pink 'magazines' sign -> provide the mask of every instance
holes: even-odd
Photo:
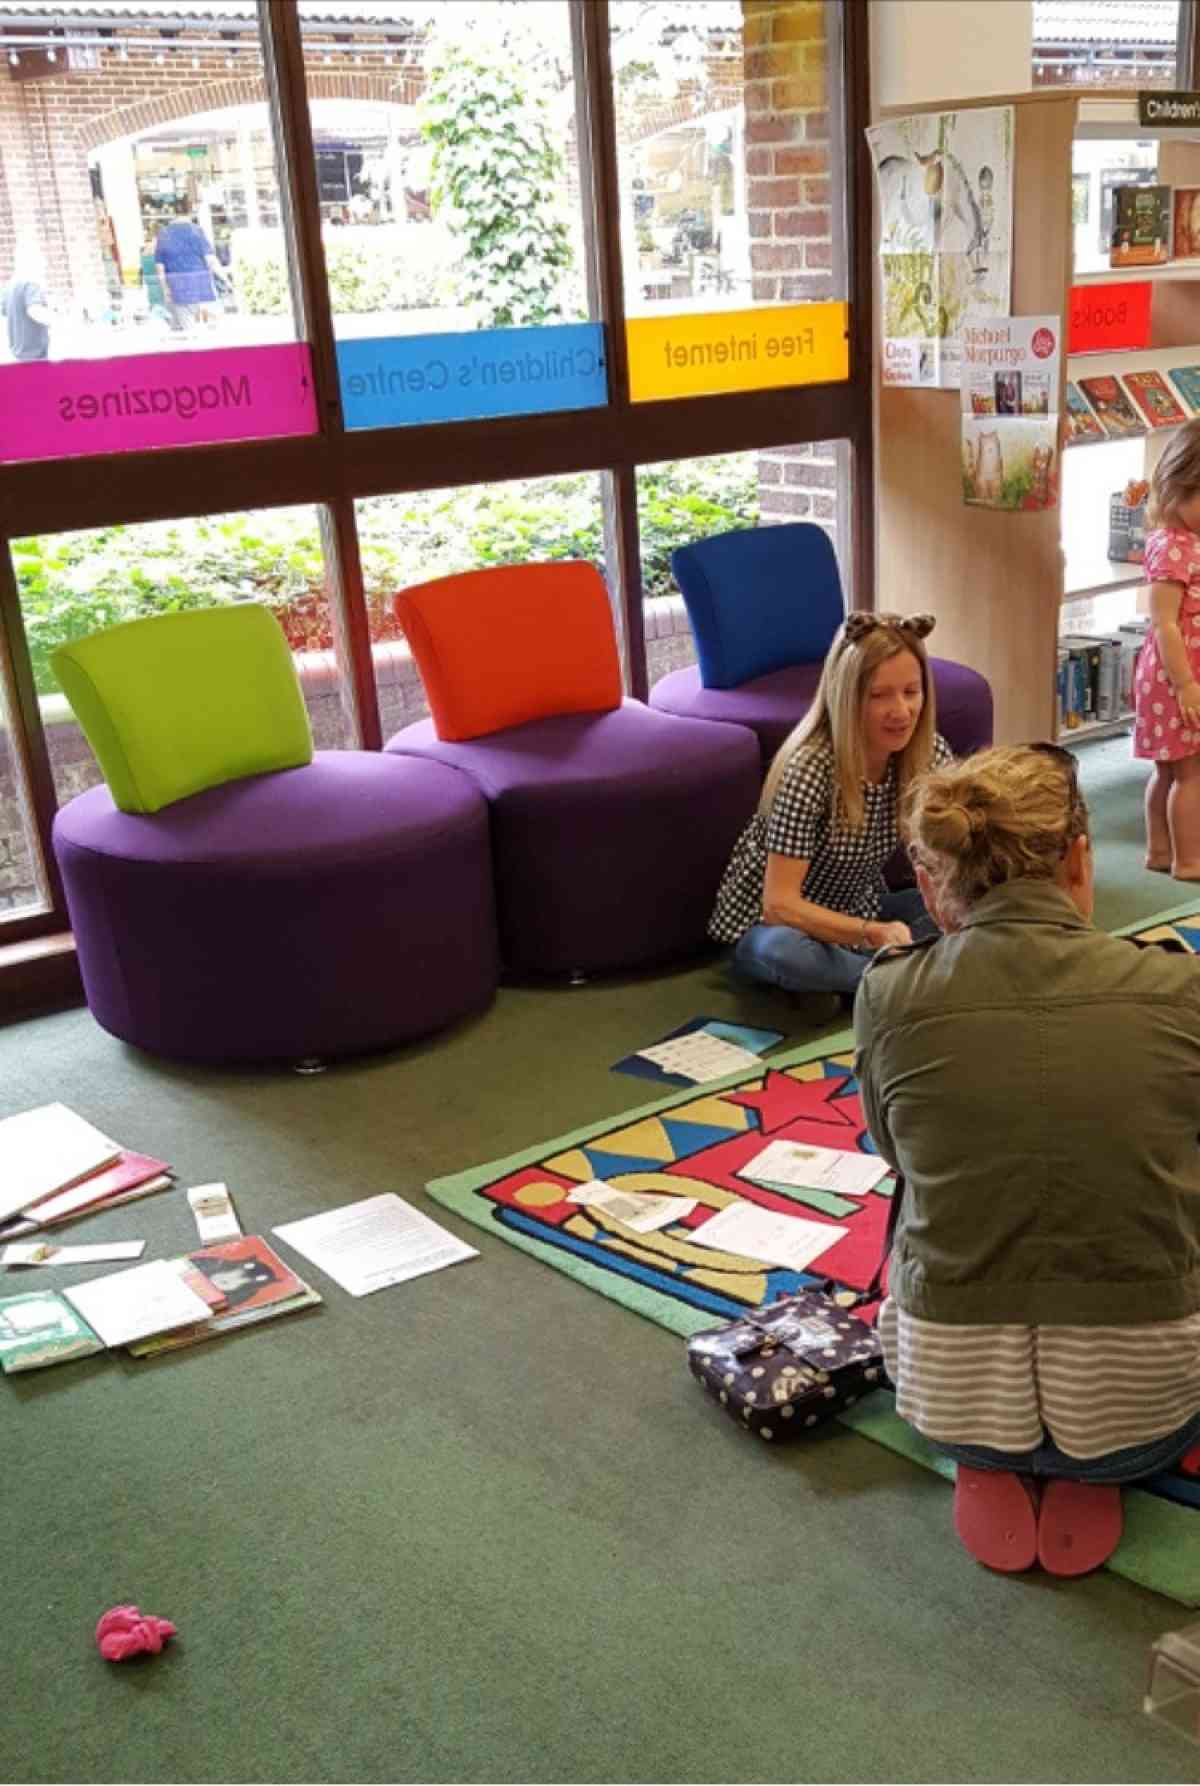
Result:
[[[309,347],[305,344],[278,345],[151,354],[108,360],[40,361],[0,367],[0,460],[7,462],[90,455],[314,433],[317,423]]]

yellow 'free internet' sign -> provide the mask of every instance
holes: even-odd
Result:
[[[627,321],[631,397],[636,401],[779,387],[793,384],[844,381],[849,376],[848,306],[844,301],[704,313],[632,318]]]

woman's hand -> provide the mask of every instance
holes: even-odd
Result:
[[[1200,683],[1193,679],[1179,688],[1176,697],[1185,726],[1192,728],[1200,728]]]
[[[874,921],[865,926],[864,941],[875,951],[889,946],[910,944],[913,939],[909,927],[901,921]]]

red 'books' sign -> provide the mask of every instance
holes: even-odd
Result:
[[[1068,354],[1146,348],[1150,342],[1152,285],[1150,281],[1122,281],[1104,284],[1073,286],[1069,294]]]

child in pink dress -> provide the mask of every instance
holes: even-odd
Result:
[[[1149,514],[1154,527],[1145,544],[1145,573],[1151,584],[1152,629],[1140,653],[1135,676],[1134,754],[1156,765],[1145,794],[1146,867],[1187,881],[1200,880],[1200,422],[1198,418],[1181,427],[1167,446],[1153,475]]]

